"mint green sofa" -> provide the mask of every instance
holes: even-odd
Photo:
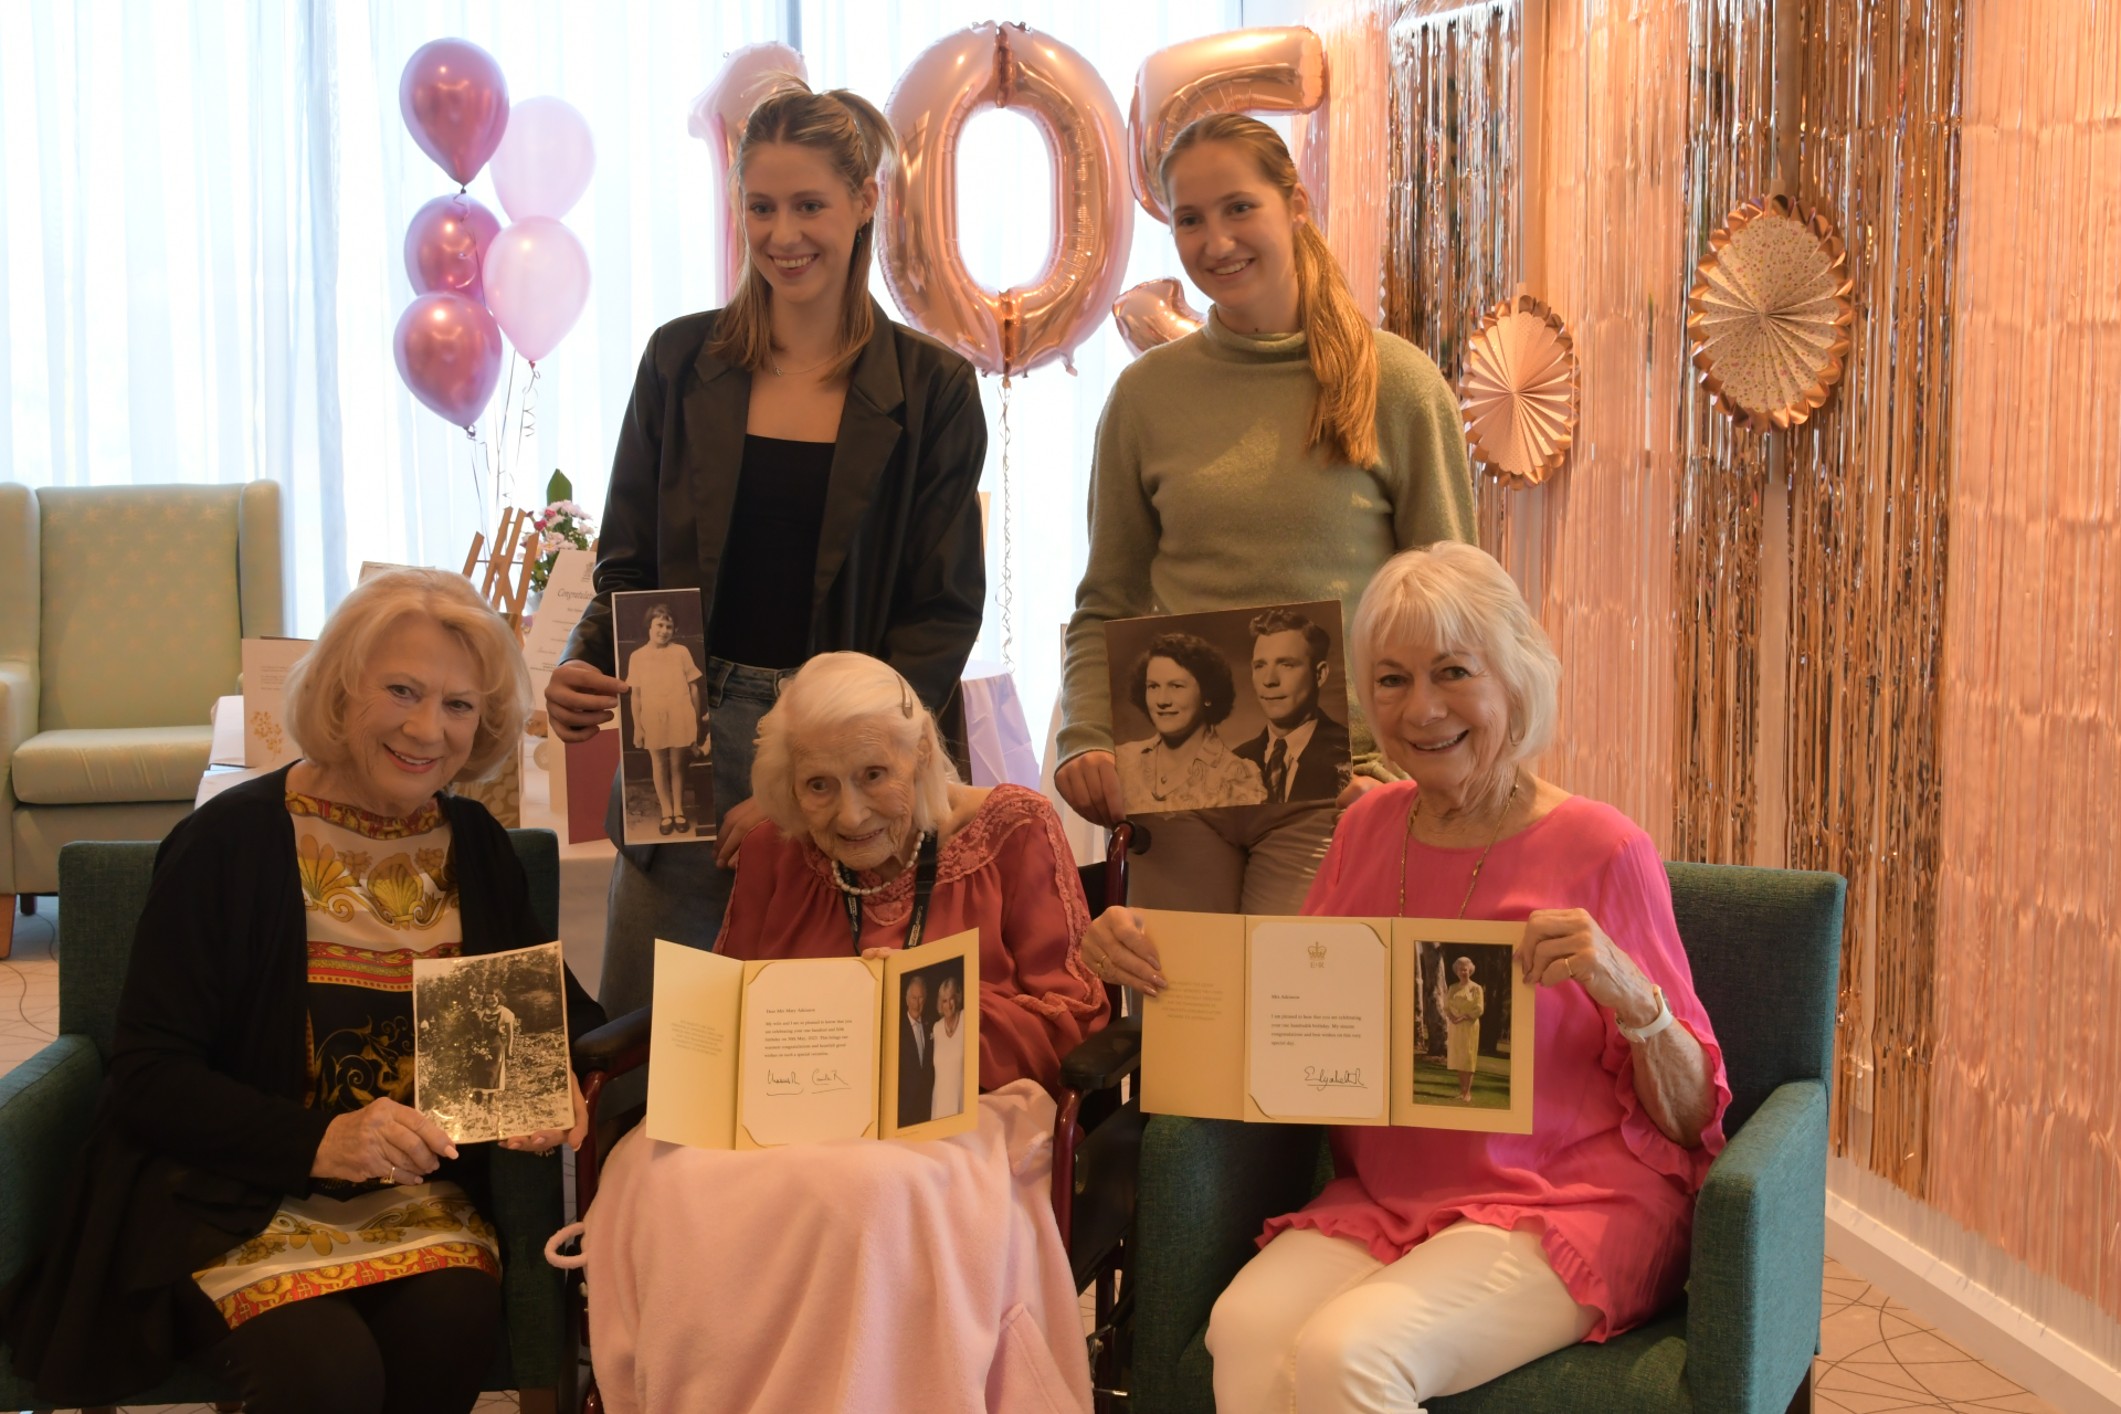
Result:
[[[1687,1296],[1677,1307],[1610,1342],[1570,1347],[1469,1391],[1425,1402],[1432,1414],[1653,1414],[1772,1414],[1807,1409],[1821,1313],[1827,1110],[1845,883],[1834,874],[1668,863],[1679,930],[1724,1055],[1733,1098],[1725,1119],[1728,1140],[1698,1198]],[[1137,1211],[1131,1389],[1133,1414],[1212,1414],[1211,1360],[1203,1341],[1214,1300],[1252,1253],[1264,1220],[1307,1203],[1330,1173],[1321,1129],[1303,1126],[1251,1125],[1154,1115],[1143,1137]]]
[[[0,483],[0,910],[0,959],[9,954],[15,897],[56,892],[58,849],[70,840],[158,840],[189,811],[210,752],[209,710],[217,697],[239,692],[241,638],[284,632],[279,487],[268,480],[230,486],[143,486],[42,489]]]

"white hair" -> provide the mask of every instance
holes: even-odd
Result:
[[[759,723],[751,791],[767,817],[793,838],[805,837],[808,829],[795,796],[794,757],[801,746],[817,748],[859,726],[880,730],[916,763],[912,826],[919,831],[935,830],[950,812],[948,790],[957,778],[932,716],[897,670],[875,658],[855,652],[833,652],[815,656],[783,684],[779,700]]]
[[[1423,637],[1449,651],[1477,654],[1500,681],[1507,701],[1507,741],[1484,793],[1500,793],[1513,780],[1518,767],[1536,758],[1550,745],[1556,727],[1561,664],[1513,579],[1492,556],[1477,547],[1454,541],[1442,541],[1398,553],[1377,572],[1359,602],[1349,636],[1358,696],[1365,713],[1376,723],[1374,663],[1387,645]]]

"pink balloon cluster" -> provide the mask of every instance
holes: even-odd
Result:
[[[558,97],[533,97],[511,108],[505,78],[490,54],[463,39],[440,39],[417,49],[401,76],[399,109],[416,142],[461,188],[423,204],[408,227],[403,252],[415,298],[400,318],[393,343],[397,368],[414,397],[450,422],[470,429],[487,406],[500,378],[504,336],[534,367],[566,337],[586,304],[591,279],[586,251],[560,219],[584,193],[594,169],[594,146],[582,114]],[[488,209],[461,189],[490,161],[500,202],[513,224],[504,229]]]

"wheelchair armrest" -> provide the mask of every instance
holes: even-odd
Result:
[[[62,1191],[85,1142],[105,1069],[93,1041],[84,1034],[64,1034],[0,1078],[0,1287],[18,1275],[44,1245]]]
[[[1089,1037],[1062,1059],[1061,1073],[1064,1084],[1075,1091],[1086,1094],[1113,1088],[1125,1077],[1138,1069],[1141,1040],[1139,1017],[1114,1018],[1106,1027]]]
[[[1828,1122],[1828,1093],[1820,1080],[1802,1080],[1781,1084],[1728,1142],[1714,1162],[1697,1199],[1688,1288],[1687,1341],[1689,1352],[1713,1352],[1713,1357],[1688,1361],[1687,1378],[1699,1407],[1735,1411],[1783,1411],[1817,1349],[1824,1245],[1824,1207]]]
[[[579,1073],[604,1072],[608,1078],[646,1065],[652,1008],[644,1007],[611,1020],[575,1039],[571,1051],[573,1065]]]

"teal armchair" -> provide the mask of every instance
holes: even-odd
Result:
[[[1600,1410],[1713,1414],[1775,1414],[1808,1408],[1821,1311],[1827,1111],[1845,882],[1834,874],[1668,863],[1677,921],[1700,995],[1723,1047],[1732,1097],[1725,1123],[1728,1140],[1698,1197],[1687,1295],[1679,1305],[1613,1341],[1561,1350],[1481,1387],[1425,1403],[1434,1414],[1573,1414]],[[1132,1384],[1135,1414],[1212,1414],[1211,1361],[1203,1342],[1213,1302],[1246,1260],[1267,1217],[1301,1208],[1331,1175],[1323,1131],[1313,1127],[1239,1124],[1155,1115],[1144,1133],[1138,1194]]]
[[[283,633],[279,487],[268,480],[230,486],[143,486],[33,489],[0,483],[0,910],[0,959],[10,952],[14,898],[55,892],[59,848],[71,839],[158,840],[189,811],[210,752],[209,711],[217,697],[239,692],[241,638]]]
[[[40,1246],[76,1154],[85,1141],[112,1045],[116,1016],[139,915],[146,899],[157,845],[150,843],[76,842],[62,848],[59,860],[60,1035],[29,1061],[0,1077],[0,1286],[22,1272]],[[491,1157],[492,1218],[501,1238],[507,1340],[483,1386],[490,1390],[520,1389],[526,1414],[573,1406],[576,1352],[573,1324],[566,1319],[564,1274],[545,1263],[543,1244],[564,1222],[561,1159],[496,1148]],[[534,910],[550,935],[557,936],[558,852],[555,835],[542,829],[510,832],[529,879]],[[182,1365],[165,1382],[126,1401],[154,1405],[230,1400],[234,1394],[204,1373]],[[14,1374],[9,1350],[0,1342],[0,1410],[39,1409],[32,1387]]]

